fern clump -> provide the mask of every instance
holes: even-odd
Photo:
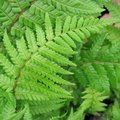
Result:
[[[119,10],[120,6],[108,0],[85,0],[23,0],[25,1],[17,0],[1,0],[0,3],[0,72],[0,120],[77,120],[85,120],[86,116],[90,115],[95,116],[99,116],[101,120],[119,120],[119,108],[120,91],[119,87],[120,83],[120,53],[120,49]],[[101,13],[103,13],[106,8],[109,10],[110,18],[103,19]],[[105,101],[112,101],[110,103]]]

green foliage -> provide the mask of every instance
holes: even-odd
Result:
[[[93,116],[101,115],[100,120],[119,120],[120,102],[120,59],[120,31],[119,27],[120,19],[120,6],[110,0],[37,0],[1,0],[0,3],[0,120],[84,120],[86,115],[95,115]],[[110,11],[111,18],[107,19],[100,18],[101,12],[104,11],[103,5]],[[114,101],[109,105],[104,101]]]
[[[102,103],[105,98],[106,100],[107,96],[104,96],[100,93],[93,89],[89,88],[88,88],[82,93],[86,94],[82,97],[83,101],[82,104],[80,106],[77,111],[73,114],[70,114],[69,118],[68,116],[68,120],[84,120],[84,115],[85,111],[87,111],[92,114],[95,114],[96,112],[100,112],[105,110],[105,106],[107,106],[103,103]]]
[[[79,1],[79,0],[74,1],[68,0],[30,0],[26,0],[22,1],[18,0],[2,0],[0,3],[0,16],[1,16],[0,20],[0,24],[2,24],[1,28],[1,32],[2,32],[3,32],[4,28],[8,28],[12,35],[16,36],[20,36],[24,33],[25,29],[24,25],[25,26],[28,26],[32,28],[34,27],[34,23],[36,23],[40,25],[43,24],[44,20],[44,15],[47,11],[49,14],[53,19],[54,21],[58,16],[62,18],[63,18],[68,15],[71,16],[75,16],[73,15],[79,16],[79,17],[84,15],[84,16],[100,14],[104,9],[103,9],[93,1],[89,0],[85,1],[83,0]]]

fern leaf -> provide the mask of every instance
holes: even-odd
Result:
[[[55,20],[56,17],[61,17],[63,20],[67,15],[71,16],[74,16],[76,13],[76,16],[80,17],[82,16],[95,15],[95,16],[103,11],[105,9],[103,9],[95,2],[91,0],[83,1],[85,0],[80,1],[62,0],[63,1],[55,0],[49,0],[51,1],[45,0],[40,1],[38,0],[37,1],[31,0],[24,1],[16,0],[9,0],[7,1],[1,2],[1,12],[0,12],[2,17],[1,17],[2,31],[4,28],[8,28],[12,35],[20,37],[24,34],[24,26],[27,26],[32,28],[34,27],[34,23],[41,25],[44,23],[44,15],[46,12],[49,13],[50,17],[51,17]]]
[[[86,94],[82,97],[84,99],[83,103],[82,103],[78,109],[78,110],[68,117],[68,120],[76,120],[81,119],[79,120],[84,120],[84,113],[87,109],[88,111],[89,112],[92,114],[95,114],[96,112],[103,111],[105,110],[105,106],[106,106],[103,102],[102,104],[103,100],[107,98],[107,96],[104,96],[100,93],[93,89],[89,88],[88,88],[82,93]]]

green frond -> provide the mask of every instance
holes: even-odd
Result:
[[[42,33],[42,37],[44,40],[44,44],[43,44],[39,46],[38,42],[42,38],[38,37],[38,33],[35,34],[31,29],[27,27],[25,33],[25,38],[19,39],[16,43],[17,48],[13,47],[7,34],[5,32],[4,38],[4,42],[7,52],[11,60],[8,59],[2,53],[0,59],[2,64],[5,69],[5,70],[9,71],[10,75],[7,73],[9,76],[14,75],[14,78],[13,91],[17,99],[26,100],[36,100],[40,101],[49,99],[48,98],[48,94],[49,94],[52,95],[54,91],[55,93],[59,94],[59,96],[55,95],[52,97],[65,98],[63,99],[70,98],[70,93],[65,90],[61,85],[73,85],[69,82],[66,82],[62,77],[61,75],[68,74],[72,74],[72,73],[59,66],[64,64],[69,65],[76,65],[70,61],[67,57],[68,57],[75,53],[73,49],[70,47],[73,47],[76,42],[81,42],[82,44],[82,39],[75,30],[79,30],[80,33],[84,34],[84,36],[88,37],[91,33],[96,31],[96,28],[98,28],[97,31],[98,32],[100,27],[101,28],[109,24],[100,20],[92,19],[83,19],[81,25],[77,23],[78,19],[76,17],[70,18],[72,17],[67,17],[62,27],[61,34],[57,35],[57,38],[55,35],[53,29],[53,25],[50,20],[48,13],[47,13],[45,17],[45,31],[36,25],[36,29],[40,29]],[[49,90],[47,97],[44,90],[44,88],[39,88],[40,85],[36,85],[39,82],[45,85]],[[29,80],[30,84],[33,81],[36,83],[34,84],[36,87],[36,89],[32,89],[34,88],[29,84],[27,85],[24,83]],[[77,25],[71,28],[71,24],[73,24],[73,20]],[[73,41],[72,44],[68,43],[69,40],[65,40],[65,39],[69,39],[70,37],[70,41]],[[96,76],[92,77],[89,78],[93,79],[97,77]],[[14,64],[10,63],[12,59],[12,61]],[[6,63],[2,62],[4,61],[8,61]],[[52,35],[48,34],[52,32]],[[66,57],[62,56],[64,55],[68,56]],[[10,67],[7,69],[8,66],[12,66]],[[52,91],[52,93],[50,94],[49,92]],[[17,59],[19,58],[20,62]],[[69,25],[68,21],[70,21]],[[91,30],[92,27],[92,32]],[[37,34],[37,39],[36,37]]]
[[[104,111],[105,109],[105,105],[106,107],[105,103],[102,103],[105,98],[106,100],[107,96],[103,96],[101,93],[96,91],[96,90],[89,88],[88,88],[82,93],[86,94],[82,97],[84,99],[83,104],[82,102],[81,107],[83,110],[88,109],[89,109],[89,112],[94,114],[95,112]],[[88,104],[89,106],[90,107],[87,106]]]
[[[62,107],[64,105],[64,101],[58,99],[54,100],[56,99],[52,100],[49,100],[41,102],[29,102],[30,106],[30,108],[32,115],[40,114],[48,112],[55,110],[57,110],[57,109]]]
[[[92,37],[92,42],[89,48],[90,49],[81,49],[81,58],[78,64],[79,64],[78,71],[76,71],[76,76],[79,72],[80,73],[82,77],[76,78],[79,79],[81,81],[82,81],[87,85],[89,82],[89,86],[98,90],[102,92],[103,92],[103,90],[105,95],[109,95],[110,91],[110,85],[111,77],[115,80],[115,76],[118,77],[113,73],[115,72],[114,66],[115,68],[116,64],[112,61],[114,61],[112,55],[114,55],[110,52],[108,47],[104,45],[107,38],[107,35],[105,34],[101,35],[101,34],[94,37]],[[114,74],[114,76],[113,78],[112,76]],[[105,56],[107,57],[104,57]]]
[[[55,17],[59,17],[63,19],[68,15],[70,16],[74,16],[75,14],[76,13],[78,17],[92,15],[90,16],[95,15],[95,16],[101,13],[104,9],[103,9],[95,2],[91,0],[83,1],[85,0],[77,1],[65,0],[59,1],[61,0],[49,0],[51,1],[45,0],[40,0],[42,1],[36,0],[37,1],[31,0],[24,1],[16,0],[7,0],[9,1],[5,1],[1,2],[1,12],[0,12],[2,17],[1,18],[0,23],[2,23],[2,31],[4,28],[8,28],[12,35],[20,37],[24,34],[24,26],[27,26],[32,28],[34,27],[34,23],[41,25],[44,23],[44,17],[46,12],[49,13],[50,17],[54,18],[53,19],[53,21],[57,18]],[[73,21],[76,19],[74,18],[75,19],[71,21]]]
[[[57,9],[55,10],[63,11],[65,15],[66,14],[72,15],[76,14],[78,15],[83,14],[81,15],[86,14],[84,15],[93,14],[99,13],[104,10],[100,8],[95,2],[90,0],[85,1],[83,0],[80,1],[76,0],[78,1],[64,0],[60,1],[62,0],[52,0],[48,1],[50,0],[45,0],[44,3],[48,5],[51,5]],[[87,9],[84,9],[85,8]],[[97,11],[94,11],[95,10]]]
[[[120,44],[119,13],[119,6],[111,0],[38,0],[1,0],[0,3],[0,120],[60,120],[85,120],[86,115],[101,116],[100,120],[118,120],[119,118],[120,82]],[[101,16],[108,10],[110,15],[109,19],[105,19]],[[106,103],[110,101],[110,105],[107,106]]]
[[[82,103],[76,112],[75,112],[71,114],[70,115],[67,120],[84,120],[84,112],[87,111],[89,112],[87,113],[95,114],[96,112],[100,112],[105,110],[106,103],[105,105],[103,102],[103,100],[107,98],[107,96],[104,96],[99,92],[94,89],[90,88],[87,88],[84,92],[83,91],[84,95],[82,98],[84,99]]]
[[[15,45],[13,45],[11,41],[6,32],[5,32],[3,41],[5,46],[7,55],[3,53],[1,53],[0,62],[3,67],[5,71],[5,76],[9,76],[7,77],[3,77],[2,75],[1,81],[1,88],[8,91],[10,89],[13,93],[15,96],[17,101],[21,101],[25,100],[30,101],[38,101],[40,102],[52,99],[71,99],[71,92],[66,91],[65,86],[71,85],[75,85],[74,84],[67,81],[62,78],[63,75],[73,74],[67,70],[66,71],[64,67],[61,66],[65,63],[68,65],[74,65],[75,67],[75,64],[71,62],[68,58],[70,56],[74,53],[75,53],[73,49],[69,46],[67,42],[61,37],[63,33],[61,33],[58,37],[54,36],[49,35],[49,30],[51,30],[54,32],[52,27],[53,25],[51,22],[48,14],[46,14],[45,21],[45,30],[40,28],[37,24],[35,29],[39,29],[42,32],[41,35],[44,40],[44,44],[41,44],[41,37],[38,35],[41,34],[36,32],[36,33],[29,28],[27,27],[25,31],[25,38],[23,37],[19,40],[17,40]],[[61,40],[60,42],[58,38],[59,36]],[[62,55],[66,55],[68,57],[66,57]],[[70,29],[66,30],[69,32]],[[56,58],[52,60],[51,58]],[[3,80],[4,78],[4,82],[2,82]],[[6,87],[10,87],[9,89]],[[21,114],[22,116],[22,112],[20,112]],[[19,116],[19,114],[15,117]],[[66,46],[68,47],[63,47]]]

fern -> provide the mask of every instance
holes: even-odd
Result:
[[[11,42],[9,37],[5,31],[4,35],[4,39],[3,40],[6,51],[10,58],[10,61],[4,54],[0,54],[1,55],[0,60],[0,62],[6,74],[2,75],[1,74],[1,86],[3,90],[7,91],[12,92],[17,100],[39,101],[46,101],[50,99],[61,99],[59,98],[66,99],[71,98],[70,93],[64,89],[59,85],[71,85],[73,84],[67,81],[66,81],[61,77],[56,74],[70,74],[72,73],[59,66],[59,64],[62,65],[76,65],[70,61],[65,57],[62,55],[72,56],[70,55],[75,54],[71,47],[75,47],[75,42],[71,39],[73,39],[77,42],[82,42],[80,37],[72,30],[77,29],[80,27],[81,30],[84,28],[80,25],[79,21],[77,27],[70,24],[69,28],[67,24],[69,20],[70,22],[71,17],[68,17],[63,25],[63,30],[60,27],[59,34],[55,35],[54,35],[51,22],[48,14],[46,14],[45,19],[45,33],[42,29],[42,28],[37,25],[36,26],[36,30],[41,32],[36,32],[37,39],[36,37],[35,39],[35,35],[33,31],[26,27],[25,38],[23,36],[20,40],[16,41],[16,48]],[[44,38],[42,44],[41,43],[39,36],[39,34]],[[105,24],[98,22],[98,27],[99,25],[101,26]],[[68,45],[70,37],[70,43],[72,43],[73,44]],[[84,35],[82,31],[79,31],[81,33]],[[58,23],[55,27],[57,28]],[[73,20],[77,22],[74,18]],[[64,32],[62,34],[61,31],[63,31]],[[2,82],[4,80],[5,83]],[[58,33],[58,28],[57,31]],[[70,35],[73,34],[72,36]],[[58,60],[60,59],[61,61]]]
[[[104,99],[106,99],[107,96],[102,96],[101,93],[98,92],[93,89],[89,88],[88,88],[82,93],[86,94],[82,97],[84,99],[83,103],[82,103],[76,112],[72,114],[68,117],[68,120],[83,120],[84,118],[84,113],[87,109],[90,113],[95,114],[95,112],[103,111],[106,109],[103,107],[107,106],[103,103],[102,103]]]
[[[23,36],[20,40],[16,42],[16,47],[12,44],[6,32],[5,31],[3,42],[8,54],[10,58],[10,61],[6,56],[1,53],[0,56],[0,62],[3,67],[5,74],[0,76],[0,84],[1,88],[7,92],[12,92],[17,100],[25,100],[32,101],[30,100],[38,101],[42,101],[52,99],[67,98],[71,98],[70,93],[63,89],[60,85],[72,85],[72,83],[66,81],[61,77],[57,75],[58,73],[63,74],[70,74],[72,73],[68,71],[59,66],[57,62],[55,63],[58,54],[58,58],[62,57],[64,61],[60,61],[61,65],[66,63],[66,65],[74,65],[74,64],[61,54],[65,54],[65,52],[69,50],[74,53],[74,52],[70,47],[66,48],[64,52],[63,51],[58,53],[55,52],[56,49],[51,49],[52,45],[56,45],[60,48],[63,47],[59,45],[52,41],[45,42],[45,45],[40,47],[37,45],[37,41],[39,43],[38,38],[39,37],[35,38],[35,34],[28,28],[27,27],[25,37],[26,35],[26,42],[24,37],[23,39]],[[46,26],[46,30],[48,29],[49,31],[49,27],[51,28],[50,30],[52,30],[52,28],[48,14],[46,14],[46,22],[45,24],[50,26],[48,26]],[[44,52],[43,51],[47,49],[49,54],[49,52],[53,52],[53,56],[50,58],[54,57],[54,60],[50,59],[48,55],[44,56]],[[50,37],[49,32],[46,31],[46,35],[48,36],[48,39]],[[38,27],[36,28],[43,32],[41,28]],[[39,33],[36,33],[36,35],[39,36]],[[67,54],[71,56],[71,53]],[[29,82],[26,84],[27,80]],[[47,40],[47,38],[44,39]],[[41,45],[43,45],[42,44],[38,44]]]
[[[8,28],[12,35],[17,36],[22,36],[24,28],[24,25],[28,26],[32,28],[33,28],[35,22],[36,23],[41,25],[44,21],[44,13],[48,12],[53,19],[55,20],[55,18],[59,16],[62,18],[63,18],[68,15],[73,17],[76,12],[78,17],[79,16],[86,14],[85,16],[90,15],[94,15],[98,14],[104,10],[98,6],[94,1],[88,0],[86,2],[82,0],[83,1],[76,1],[74,2],[70,0],[69,1],[51,0],[52,1],[44,0],[46,1],[42,0],[43,1],[35,0],[22,1],[16,0],[6,0],[8,1],[3,1],[0,3],[1,5],[1,10],[0,15],[1,13],[1,18],[0,22],[2,25],[1,29]],[[5,10],[7,6],[8,10]],[[84,9],[87,8],[86,10]]]
[[[106,70],[106,67],[110,67],[112,64],[113,63],[105,60],[103,59],[105,58],[100,55],[104,55],[104,54],[101,49],[102,49],[102,45],[104,44],[105,39],[105,35],[101,35],[103,36],[97,36],[93,37],[95,38],[90,48],[88,49],[90,50],[82,49],[81,52],[81,57],[80,61],[78,61],[79,66],[78,65],[78,69],[75,73],[75,75],[80,81],[80,83],[84,83],[84,87],[88,85],[87,84],[93,88],[95,88],[100,91],[104,91],[104,93],[108,95],[110,91],[110,86],[109,82],[108,73],[109,71]],[[81,76],[79,77],[78,78],[78,73]],[[80,65],[82,67],[79,67]],[[114,63],[113,64],[114,66]]]
[[[116,41],[120,40],[118,38],[119,34],[119,30],[118,30],[115,28],[109,28],[108,35],[104,34],[103,35],[99,35],[92,37],[93,41],[92,41],[90,46],[89,49],[87,49],[83,48],[81,51],[81,58],[78,64],[82,67],[77,67],[79,68],[77,72],[76,70],[76,75],[79,73],[82,77],[81,76],[80,81],[82,81],[87,85],[89,82],[89,85],[101,91],[103,91],[104,89],[105,94],[109,94],[110,90],[110,85],[111,83],[111,86],[114,86],[114,89],[118,88],[117,85],[119,81],[119,46],[119,42]],[[110,43],[106,45],[106,41],[109,40]],[[108,83],[110,82],[110,84]],[[104,57],[105,56],[107,57]]]
[[[1,0],[0,3],[0,120],[77,120],[84,120],[88,115],[96,116],[101,120],[117,120],[119,119],[120,81],[120,68],[119,64],[120,56],[119,58],[120,47],[119,10],[119,6],[111,0],[38,0]],[[110,16],[109,20],[101,18],[105,11],[105,9],[108,9]]]
[[[66,70],[62,67],[59,66],[64,65],[62,66],[70,65],[75,66],[75,64],[70,61],[67,57],[72,55],[76,53],[71,49],[76,47],[75,44],[77,42],[81,42],[82,44],[82,39],[83,39],[90,36],[90,32],[98,32],[101,27],[108,24],[108,23],[94,19],[88,19],[84,20],[82,17],[79,21],[76,17],[70,18],[72,17],[67,17],[63,25],[61,23],[63,22],[59,19],[57,19],[56,24],[56,30],[54,35],[54,33],[50,19],[48,14],[46,14],[45,19],[45,32],[40,26],[36,25],[36,36],[35,38],[35,34],[30,28],[26,28],[25,37],[26,38],[22,37],[20,40],[16,41],[16,45],[12,44],[9,37],[5,31],[4,35],[4,39],[3,40],[6,51],[10,58],[10,61],[4,54],[0,54],[0,62],[3,67],[5,74],[1,76],[1,88],[6,91],[12,92],[17,100],[38,101],[38,105],[40,101],[49,101],[49,99],[66,99],[71,98],[71,97],[70,93],[65,90],[61,85],[71,85],[73,84],[67,81],[66,81],[61,77],[57,74],[62,74],[66,75],[72,73]],[[95,20],[96,21],[96,25],[93,24],[92,27],[88,24],[88,27],[85,23],[89,20],[91,20],[92,24]],[[84,36],[82,38],[77,34],[78,32]],[[57,106],[53,108],[51,106],[50,110],[56,109]],[[73,23],[77,22],[76,23],[76,27]],[[45,110],[49,112],[48,108]],[[39,111],[40,114],[43,111]],[[67,22],[70,21],[71,19],[71,22]]]

